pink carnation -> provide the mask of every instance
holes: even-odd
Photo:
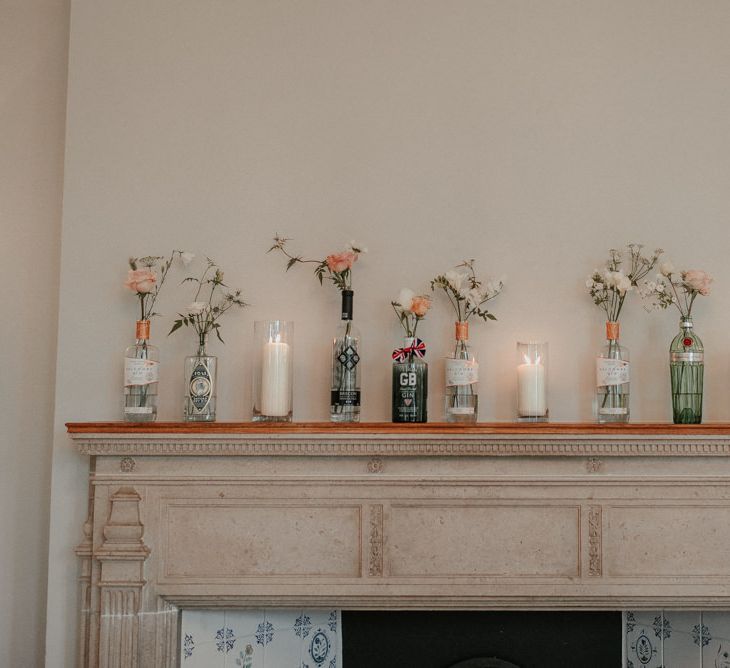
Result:
[[[154,272],[148,269],[139,269],[137,270],[129,270],[128,274],[128,278],[124,285],[132,291],[143,295],[152,291],[156,283],[157,278]]]
[[[329,255],[326,258],[326,263],[329,270],[333,273],[341,273],[351,268],[359,255],[352,251],[345,251],[340,253]]]
[[[417,296],[412,299],[410,307],[410,311],[415,315],[420,318],[424,317],[429,309],[431,305],[430,298],[427,296]]]
[[[713,281],[713,278],[703,271],[699,270],[687,270],[682,273],[682,279],[685,285],[691,290],[695,291],[704,296],[710,295],[710,285]]]

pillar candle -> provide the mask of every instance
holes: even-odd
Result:
[[[522,417],[540,417],[545,415],[547,410],[546,399],[546,378],[544,365],[540,363],[538,358],[537,362],[533,364],[529,362],[518,366],[518,414]]]
[[[291,390],[290,345],[277,340],[265,343],[262,360],[261,397],[261,413],[266,416],[278,417],[287,416],[290,411]]]

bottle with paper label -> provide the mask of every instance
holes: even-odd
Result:
[[[476,422],[478,406],[478,393],[477,389],[479,365],[469,347],[469,338],[468,323],[463,321],[455,322],[455,347],[453,356],[447,357],[445,361],[445,383],[446,387],[445,404],[445,416],[447,422],[466,423]]]
[[[135,344],[126,348],[124,363],[124,420],[130,422],[148,422],[155,421],[157,417],[157,396],[159,376],[159,352],[157,347],[149,343],[150,329],[150,320],[139,320],[136,324]]]
[[[629,399],[630,395],[630,366],[628,350],[619,343],[620,326],[618,322],[606,322],[606,343],[596,358],[596,414],[598,422],[604,423],[615,422],[628,422],[630,415]]]
[[[680,321],[680,330],[673,340],[670,347],[670,369],[673,411],[673,420],[675,424],[699,424],[702,420],[704,357],[704,349],[702,340],[696,335],[691,317],[683,317]]]

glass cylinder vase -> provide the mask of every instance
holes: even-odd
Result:
[[[196,421],[211,422],[216,420],[217,370],[217,356],[207,355],[205,338],[202,336],[196,354],[185,358],[184,367],[184,376],[186,388],[184,402],[183,416],[185,421]]]
[[[255,350],[253,382],[253,421],[288,422],[292,421],[293,371],[293,322],[277,320],[271,321],[258,321],[254,323]]]
[[[477,389],[479,365],[469,347],[469,334],[467,322],[456,322],[454,352],[452,356],[446,358],[445,365],[445,382],[446,386],[445,403],[445,417],[447,422],[460,423],[476,423],[478,410],[478,394]]]
[[[606,343],[596,358],[596,383],[595,412],[598,422],[605,423],[628,422],[630,417],[630,366],[628,350],[619,343],[620,326],[618,322],[606,322]]]
[[[150,333],[150,320],[138,320],[136,324],[135,344],[127,348],[125,352],[124,369],[124,420],[130,422],[151,422],[157,419],[157,396],[159,377],[159,352],[157,347],[149,343]]]
[[[428,365],[422,357],[421,350],[425,355],[425,347],[420,340],[412,337],[406,337],[403,348],[395,351],[392,372],[392,423],[427,423]]]
[[[517,413],[518,421],[531,422],[543,422],[548,420],[547,384],[548,344],[544,342],[517,342],[517,374],[518,378],[517,389]]]
[[[704,351],[703,343],[694,330],[692,318],[681,318],[680,323],[680,331],[674,338],[670,347],[670,369],[673,415],[673,423],[678,424],[699,424],[702,420],[703,395]]]

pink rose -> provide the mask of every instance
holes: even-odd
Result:
[[[413,314],[420,318],[424,317],[429,309],[431,305],[430,298],[427,296],[416,296],[411,300],[410,310]]]
[[[352,251],[344,251],[340,253],[329,255],[326,258],[326,263],[329,270],[334,273],[341,273],[351,268],[359,255]]]
[[[699,270],[688,270],[683,272],[682,273],[682,279],[684,284],[691,290],[695,291],[704,296],[710,295],[710,285],[713,281],[713,278],[703,271]]]
[[[124,285],[132,291],[138,293],[145,294],[152,291],[156,283],[157,278],[154,272],[148,269],[139,269],[137,270],[129,270],[128,274],[128,278]]]

